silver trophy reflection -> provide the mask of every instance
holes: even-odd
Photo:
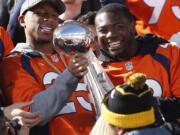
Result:
[[[113,84],[112,83],[97,59],[91,48],[89,48],[89,41],[93,41],[94,38],[93,35],[87,27],[75,21],[69,21],[57,27],[54,32],[53,39],[54,46],[56,50],[60,49],[66,53],[73,51],[76,52],[80,52],[85,54],[89,61],[88,72],[86,76],[84,78],[88,85],[89,90],[90,92],[91,98],[94,104],[97,115],[97,118],[100,114],[100,106],[103,98],[106,93],[114,88]]]

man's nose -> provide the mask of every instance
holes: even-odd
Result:
[[[106,36],[106,38],[110,38],[113,37],[113,32],[111,31],[109,31]]]
[[[44,17],[46,18],[43,18],[44,21],[48,21],[48,18]]]
[[[59,17],[55,18],[49,15],[48,15],[42,19],[44,20],[42,21],[46,21],[47,23],[47,21],[52,23],[57,22],[58,22],[58,18]]]

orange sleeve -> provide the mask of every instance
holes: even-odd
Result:
[[[180,20],[179,11],[180,1],[178,0],[172,0],[156,1],[134,0],[127,0],[126,3],[129,9],[132,13],[135,16],[140,20],[141,20],[150,27],[152,31],[159,35],[163,37],[167,40],[174,34],[180,31]]]
[[[30,75],[21,67],[21,61],[20,56],[14,57],[9,57],[4,60],[2,64],[1,71],[1,78],[3,91],[7,97],[10,103],[20,102],[25,101],[30,101],[34,95],[46,88],[44,88],[41,84],[40,84]]]
[[[171,52],[172,56],[170,64],[171,63],[170,69],[171,75],[171,86],[172,92],[175,97],[180,97],[180,61],[179,63],[180,57],[180,48],[176,47],[177,46],[172,46],[172,54]]]
[[[7,31],[5,31],[3,27],[0,27],[0,37],[2,41],[4,46],[4,51],[3,49],[4,53],[3,52],[4,56],[8,54],[14,47],[13,43]]]
[[[157,50],[158,52],[158,53],[162,54],[168,58],[169,59],[170,69],[170,87],[171,95],[176,97],[180,97],[180,61],[179,63],[180,57],[180,48],[176,47],[178,46],[170,45],[165,46],[167,47],[161,47]]]

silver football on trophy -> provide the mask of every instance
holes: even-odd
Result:
[[[87,42],[93,38],[92,34],[88,28],[84,25],[78,22],[74,21],[70,21],[68,22],[63,23],[65,24],[60,25],[55,29],[53,37],[53,42],[54,46],[56,49],[60,49],[66,53],[74,51],[75,52],[85,52],[87,51],[89,47]]]

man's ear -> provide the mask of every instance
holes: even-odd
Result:
[[[21,26],[25,28],[26,27],[25,22],[25,17],[26,16],[22,15],[18,17],[18,20]]]

